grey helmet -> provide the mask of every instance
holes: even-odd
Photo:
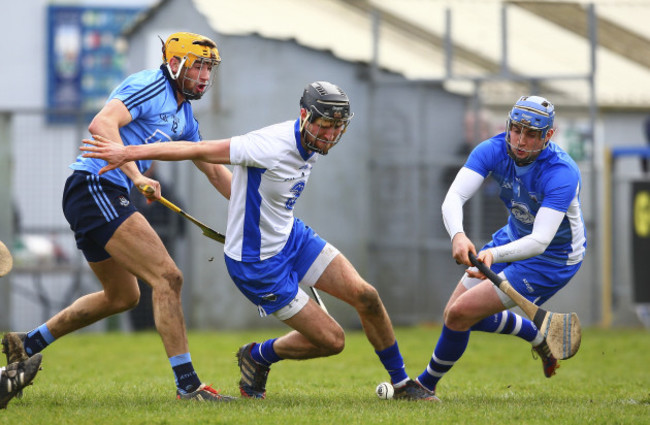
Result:
[[[337,144],[349,124],[349,123],[354,114],[350,112],[350,104],[349,99],[345,92],[337,86],[331,83],[324,81],[316,81],[306,86],[300,100],[300,107],[307,111],[307,115],[301,124],[301,134],[306,130],[306,122],[312,123],[319,118],[332,121],[334,127],[342,127],[342,131],[338,135],[335,140],[326,140],[318,137],[310,132],[308,133],[315,139],[333,145]],[[327,153],[305,139],[305,143],[308,148],[323,155]]]

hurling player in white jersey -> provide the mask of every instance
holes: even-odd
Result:
[[[28,355],[35,355],[57,339],[106,317],[133,308],[139,302],[140,294],[136,276],[151,285],[155,325],[160,335],[175,378],[177,398],[219,402],[235,399],[220,394],[210,386],[202,383],[194,369],[189,350],[181,301],[182,274],[172,259],[158,236],[143,215],[137,212],[130,198],[129,189],[133,186],[149,185],[155,189],[155,194],[147,197],[153,199],[161,193],[159,182],[144,176],[152,161],[132,162],[101,176],[97,173],[105,162],[80,156],[70,167],[74,170],[66,183],[63,196],[63,212],[75,234],[77,244],[102,286],[102,290],[82,297],[29,333],[16,333],[24,342],[24,347]],[[162,64],[159,69],[141,71],[129,76],[112,92],[103,108],[94,118],[89,127],[90,134],[103,136],[123,145],[135,145],[184,139],[198,142],[200,138],[198,125],[189,100],[199,100],[210,86],[220,60],[216,44],[207,37],[187,32],[171,34],[163,44]],[[204,172],[215,187],[227,197],[230,190],[230,172],[225,166],[195,161],[196,166]],[[3,341],[4,351],[10,356],[5,337]]]
[[[492,240],[479,251],[478,258],[507,280],[522,295],[537,305],[541,305],[568,283],[581,266],[586,247],[586,234],[580,203],[581,176],[577,165],[561,148],[551,141],[555,114],[554,106],[547,99],[537,96],[524,96],[518,100],[508,115],[506,131],[479,144],[471,153],[450,187],[442,206],[444,223],[452,241],[452,255],[457,262],[470,266],[458,284],[445,307],[443,329],[427,368],[417,379],[422,385],[435,392],[437,383],[462,355],[467,346],[471,330],[515,335],[530,342],[534,350],[542,359],[545,376],[550,378],[559,366],[549,349],[543,336],[531,321],[508,310],[516,304],[475,268],[470,265],[469,252],[476,254],[476,247],[463,230],[463,204],[476,193],[489,174],[500,185],[500,197],[510,213],[507,224],[492,235]]]
[[[234,164],[226,235],[225,258],[230,276],[243,294],[257,306],[261,315],[274,315],[295,330],[286,335],[261,342],[246,344],[238,350],[237,357],[241,372],[240,389],[242,396],[252,398],[265,398],[267,377],[271,364],[284,359],[308,359],[338,354],[344,349],[344,332],[340,325],[308,296],[298,285],[313,286],[352,305],[358,311],[365,333],[391,378],[397,399],[438,401],[435,395],[408,377],[389,317],[375,288],[365,281],[345,257],[293,214],[295,204],[304,189],[316,161],[337,144],[346,130],[352,116],[348,97],[339,87],[328,82],[320,81],[307,85],[300,100],[300,118],[277,124],[230,139],[194,143],[184,142],[125,147],[100,138],[87,142],[93,145],[82,147],[86,157],[101,158],[110,162],[105,171],[138,159],[182,160],[191,159],[220,164]]]

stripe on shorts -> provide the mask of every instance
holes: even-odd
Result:
[[[87,179],[89,193],[91,194],[96,204],[104,216],[107,222],[109,222],[118,217],[118,215],[115,209],[103,191],[103,189],[99,181],[99,176],[92,174],[86,176],[86,181]]]

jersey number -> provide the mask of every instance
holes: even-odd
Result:
[[[288,210],[292,210],[297,200],[301,194],[305,187],[305,183],[304,181],[300,181],[291,187],[290,191],[293,196],[286,201],[285,206]]]

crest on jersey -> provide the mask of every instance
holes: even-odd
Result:
[[[519,221],[525,224],[533,224],[535,218],[533,214],[529,210],[528,205],[521,203],[513,202],[511,209],[511,214]]]

